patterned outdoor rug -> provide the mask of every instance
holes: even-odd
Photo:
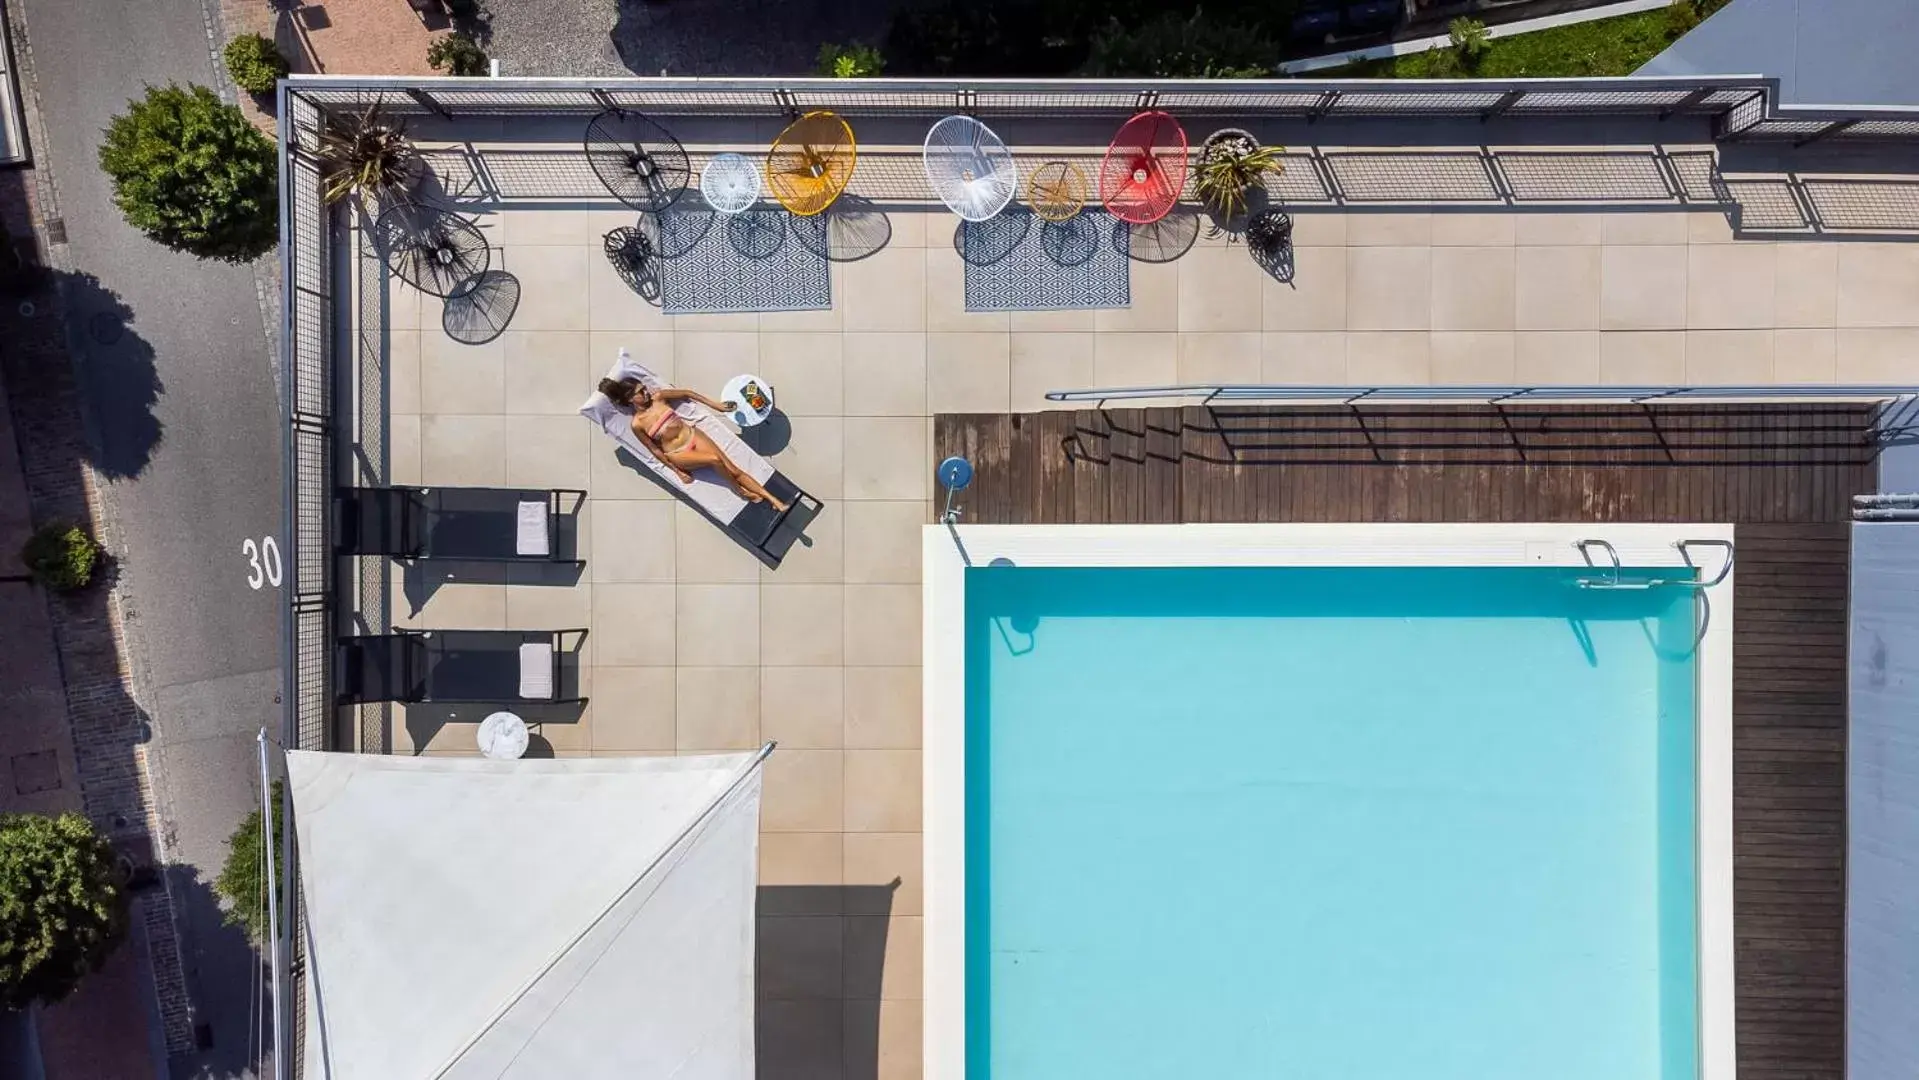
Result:
[[[1130,307],[1130,265],[1123,236],[1115,237],[1110,216],[1103,211],[1082,213],[1064,222],[1043,222],[1023,208],[1013,208],[987,221],[962,223],[955,236],[955,245],[965,263],[965,306],[968,311],[1045,310]]]
[[[831,305],[829,262],[823,255],[800,242],[785,211],[760,209],[730,216],[703,209],[669,210],[657,217],[662,309],[667,314],[762,312],[829,309]]]

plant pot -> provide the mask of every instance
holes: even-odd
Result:
[[[1221,128],[1208,135],[1201,145],[1200,156],[1200,163],[1203,164],[1215,154],[1218,148],[1234,142],[1242,143],[1245,152],[1259,147],[1258,140],[1247,130],[1235,128]]]
[[[1196,167],[1197,176],[1204,177],[1222,152],[1231,152],[1243,155],[1258,149],[1260,144],[1250,132],[1236,128],[1224,128],[1214,131],[1202,143]],[[1231,208],[1222,205],[1219,198],[1201,189],[1200,200],[1215,221],[1215,227],[1230,232],[1237,232],[1251,208],[1244,203],[1256,184],[1248,184],[1239,188],[1238,195],[1241,206]]]

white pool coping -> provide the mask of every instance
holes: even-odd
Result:
[[[1578,540],[1599,539],[1613,544],[1626,566],[1686,565],[1678,541],[1734,541],[1731,524],[1189,524],[1183,525],[932,525],[923,528],[924,1074],[927,1080],[964,1080],[966,1075],[965,738],[964,569],[1004,559],[1028,567],[1361,566],[1583,566]],[[1732,780],[1732,575],[1706,591],[1707,624],[1696,653],[1698,952],[1700,1080],[1735,1080]],[[1710,547],[1693,547],[1690,556],[1705,581],[1719,573],[1725,554]]]

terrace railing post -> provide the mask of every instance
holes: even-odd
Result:
[[[1800,148],[1820,141],[1837,134],[1841,133],[1860,122],[1857,118],[1841,120],[1831,123],[1809,136],[1793,143],[1794,148]]]
[[[1334,108],[1342,96],[1342,92],[1337,90],[1329,90],[1324,92],[1308,112],[1306,119],[1309,124],[1315,123],[1321,118],[1329,114]]]
[[[1677,102],[1659,112],[1658,119],[1662,122],[1677,114],[1689,111],[1702,103],[1717,90],[1713,87],[1702,87],[1693,91]]]
[[[611,110],[618,107],[610,94],[598,87],[588,90],[592,97],[605,109]]]
[[[1481,112],[1479,120],[1483,123],[1503,114],[1526,97],[1526,91],[1515,89],[1506,92],[1493,104]]]
[[[410,87],[405,91],[409,97],[417,103],[446,120],[454,120],[454,114],[425,90]]]

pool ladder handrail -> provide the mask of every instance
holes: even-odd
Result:
[[[1647,589],[1660,585],[1678,586],[1702,591],[1721,584],[1731,573],[1735,557],[1733,542],[1721,539],[1682,539],[1673,544],[1687,565],[1696,567],[1688,549],[1693,545],[1724,548],[1725,559],[1717,574],[1707,581],[1652,577],[1628,579],[1624,576],[1622,563],[1615,547],[1604,539],[1589,538],[1576,541],[1574,545],[1588,565],[1607,572],[1605,577],[1582,577],[1574,580],[1577,586],[1586,588]],[[1595,562],[1589,547],[1596,547],[1605,553],[1608,562],[1604,565]]]

